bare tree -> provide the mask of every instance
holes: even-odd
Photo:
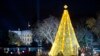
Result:
[[[93,18],[94,17],[88,18],[88,20],[86,21],[87,27],[89,27],[90,28],[92,32],[94,32],[99,38],[100,36],[100,14],[98,14],[97,19]]]
[[[96,25],[96,21],[95,18],[91,17],[89,17],[88,19],[87,17],[86,23],[87,27],[91,29]]]
[[[91,46],[93,42],[93,33],[92,35],[91,31],[90,31],[85,27],[80,26],[82,25],[78,25],[76,29],[76,34],[78,41],[79,42],[81,46]]]
[[[92,17],[93,18],[88,18],[87,22],[86,20],[87,27],[89,27],[92,32],[98,37],[98,41],[100,42],[100,13],[98,14],[96,19]]]
[[[55,17],[50,15],[49,17],[43,20],[43,22],[37,22],[37,26],[34,28],[33,33],[34,37],[39,37],[37,38],[41,40],[46,39],[52,44],[54,40],[55,34],[56,34],[59,22],[59,20]]]

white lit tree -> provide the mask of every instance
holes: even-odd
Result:
[[[47,39],[51,44],[53,43],[55,34],[56,34],[59,22],[59,20],[55,17],[50,15],[49,17],[43,20],[43,22],[37,22],[37,26],[33,29],[33,33],[34,37],[35,37],[39,40]]]

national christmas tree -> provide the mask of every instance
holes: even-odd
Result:
[[[79,44],[74,31],[70,18],[67,8],[67,5],[65,5],[64,8],[65,8],[62,16],[61,21],[59,25],[58,30],[56,34],[54,43],[53,44],[49,53],[49,56],[60,56],[58,55],[62,56],[66,56],[77,55],[77,51],[79,47]]]

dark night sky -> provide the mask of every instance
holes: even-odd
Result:
[[[82,20],[78,18],[86,16],[92,16],[96,14],[96,12],[100,11],[100,2],[96,0],[4,0],[0,2],[1,6],[0,4],[0,27],[1,31],[3,28],[3,30],[12,29],[10,30],[19,28],[23,29],[27,29],[27,25],[28,21],[33,25],[38,20],[47,18],[49,15],[53,15],[57,17],[61,17],[62,16],[63,8],[63,7],[66,3],[69,7],[68,8],[70,15],[72,18],[72,20]]]

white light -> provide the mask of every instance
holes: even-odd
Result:
[[[13,54],[13,52],[9,52],[12,54]]]
[[[95,54],[98,52],[94,51],[94,55]]]
[[[25,52],[23,51],[22,51],[23,53]]]
[[[64,6],[65,10],[68,6],[66,5]]]

